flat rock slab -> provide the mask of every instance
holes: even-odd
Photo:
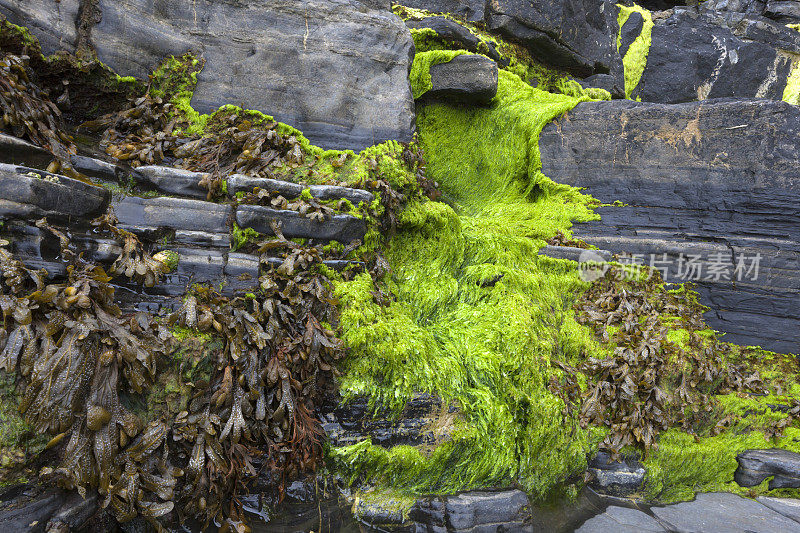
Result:
[[[45,169],[54,158],[53,154],[42,148],[16,137],[0,133],[0,162],[10,164]]]
[[[666,527],[668,531],[679,533],[740,533],[744,532],[757,533],[800,533],[800,523],[793,520],[757,502],[729,493],[698,494],[694,501],[681,503],[664,507],[654,507],[650,510]]]
[[[336,215],[322,222],[307,218],[294,211],[284,210],[277,210],[260,206],[241,205],[236,209],[236,220],[238,225],[243,228],[251,228],[260,233],[270,235],[274,234],[270,223],[277,222],[281,227],[283,235],[287,238],[306,238],[327,241],[335,240],[340,242],[347,243],[364,238],[366,231],[366,226],[363,220],[349,215]]]
[[[276,192],[290,199],[299,197],[305,189],[309,190],[310,195],[320,200],[333,200],[346,199],[357,207],[362,201],[369,205],[374,199],[374,195],[366,190],[346,187],[325,185],[304,185],[276,179],[251,177],[239,174],[235,174],[227,178],[227,186],[229,195],[233,197],[238,192],[251,192],[255,187]]]
[[[214,233],[229,233],[228,224],[234,210],[229,206],[196,200],[163,197],[150,199],[135,197],[127,197],[121,200],[113,202],[112,207],[121,227],[136,233],[146,231],[156,231],[162,229]]]
[[[0,164],[0,215],[4,218],[17,218],[50,217],[56,219],[92,218],[101,214],[105,211],[111,196],[107,190],[73,179],[30,168],[13,165]]]
[[[779,513],[800,523],[800,500],[792,498],[759,497],[758,497],[757,501],[763,505]]]
[[[408,76],[414,50],[412,39],[403,22],[391,12],[388,0],[307,0],[272,2],[246,0],[217,2],[197,1],[97,0],[102,19],[91,31],[90,40],[101,60],[122,76],[131,75],[145,79],[164,58],[194,51],[207,61],[201,74],[191,103],[198,112],[207,113],[227,103],[259,110],[301,130],[314,143],[329,149],[359,149],[391,139],[410,142],[414,129],[414,110]],[[0,0],[0,12],[17,24],[25,26],[41,39],[46,54],[62,49],[74,51],[79,0]]]
[[[134,179],[140,187],[150,190],[155,190],[166,194],[201,199],[206,199],[208,191],[198,184],[207,174],[156,165],[137,167],[132,174]]]
[[[421,98],[481,105],[489,104],[497,93],[498,77],[498,67],[494,61],[484,56],[478,55],[462,55],[454,57],[451,61],[431,66],[430,71],[432,86]]]
[[[727,333],[726,340],[785,353],[797,353],[800,348],[800,318],[796,312],[800,289],[800,184],[800,108],[773,100],[725,99],[673,105],[632,102],[625,100],[579,104],[562,118],[546,126],[539,139],[544,174],[557,182],[586,188],[588,193],[608,205],[596,209],[603,219],[574,225],[574,235],[590,244],[617,254],[638,254],[638,261],[660,267],[669,282],[695,281],[703,303],[712,309],[705,317],[711,327]],[[689,276],[685,261],[695,255],[700,266]],[[708,269],[719,264],[720,277]]]
[[[735,481],[740,485],[746,487],[756,486],[769,477],[774,477],[769,483],[769,489],[784,488],[800,488],[800,454],[786,450],[778,449],[754,449],[745,451],[736,456],[739,464],[734,476]]]
[[[576,533],[643,533],[648,532],[659,533],[668,531],[658,523],[658,521],[651,516],[640,510],[616,506],[609,506],[606,511],[586,521],[581,527],[576,530]]]

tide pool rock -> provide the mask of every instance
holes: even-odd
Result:
[[[86,37],[101,60],[122,76],[131,75],[144,78],[167,56],[194,52],[206,61],[191,103],[202,114],[229,103],[261,111],[301,130],[314,143],[326,148],[357,150],[390,139],[409,142],[414,130],[414,108],[408,76],[414,49],[411,37],[403,22],[390,12],[388,0],[305,0],[293,2],[267,2],[248,0],[233,2],[173,2],[141,0],[98,0],[99,20]],[[30,28],[41,40],[46,54],[59,50],[75,51],[79,0],[41,1],[0,0],[0,12],[13,22]]]
[[[743,452],[736,457],[739,465],[735,473],[734,479],[740,485],[746,487],[756,486],[769,477],[773,478],[769,483],[769,489],[784,488],[795,488],[800,487],[800,454],[782,449],[755,449]]]

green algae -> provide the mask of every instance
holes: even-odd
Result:
[[[644,20],[642,31],[630,45],[623,59],[625,78],[625,90],[626,98],[630,98],[640,81],[647,63],[647,58],[652,40],[652,29],[654,25],[650,11],[635,4],[628,6],[618,4],[620,11],[618,17],[619,33],[617,39],[617,48],[621,48],[622,29],[625,23],[634,12],[640,13]]]
[[[570,306],[576,292],[583,288],[574,263],[537,256],[537,250],[559,230],[565,231],[573,220],[591,220],[593,200],[570,187],[557,185],[540,173],[538,134],[548,121],[572,108],[581,100],[534,89],[512,73],[500,70],[498,96],[488,109],[462,108],[435,103],[418,110],[419,141],[426,153],[428,176],[438,182],[449,204],[424,200],[414,202],[401,214],[397,232],[385,254],[394,272],[389,284],[398,300],[383,308],[372,300],[373,281],[366,273],[335,285],[340,304],[343,338],[351,352],[341,389],[346,398],[365,393],[375,404],[399,410],[416,391],[430,392],[460,406],[463,417],[450,438],[427,455],[414,448],[400,446],[387,450],[366,442],[329,451],[333,462],[354,479],[366,478],[414,492],[446,492],[477,487],[518,483],[540,498],[561,484],[568,474],[583,469],[590,446],[590,433],[579,428],[575,419],[565,414],[562,400],[548,391],[547,383],[556,372],[550,365],[551,357],[569,360],[598,347],[589,332],[575,322]]]

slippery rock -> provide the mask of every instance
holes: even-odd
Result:
[[[463,532],[492,531],[522,531],[529,516],[528,509],[529,502],[526,494],[518,490],[506,490],[508,491],[488,492],[475,491],[448,497],[432,497],[419,500],[409,512],[409,516],[413,521],[425,524],[436,529],[429,529],[435,531]]]
[[[333,200],[346,199],[356,206],[363,202],[369,205],[374,199],[374,195],[366,190],[339,186],[323,185],[314,185],[308,186],[276,179],[251,177],[239,174],[234,174],[227,179],[228,194],[232,197],[239,192],[251,192],[255,187],[276,192],[290,199],[299,197],[305,189],[308,189],[311,196],[320,200]]]
[[[540,2],[521,2],[514,0],[495,0],[487,4],[486,22],[487,28],[523,45],[529,50],[534,58],[547,64],[568,70],[582,77],[598,73],[610,73],[622,77],[621,60],[616,48],[616,36],[618,32],[617,16],[618,10],[614,3],[606,0],[548,0]]]
[[[761,43],[751,35],[735,35],[722,19],[707,12],[698,12],[687,9],[676,9],[674,15],[664,20],[657,20],[652,30],[652,40],[643,75],[631,98],[648,102],[677,103],[721,97],[753,97],[781,100],[791,68],[791,57],[778,51],[773,38]],[[622,47],[628,46],[638,33],[623,31]],[[788,34],[792,30],[781,28]]]
[[[735,481],[741,486],[750,487],[758,485],[768,477],[774,477],[769,483],[769,489],[784,488],[800,488],[800,454],[782,449],[757,449],[744,451],[736,457],[739,464],[734,476]]]
[[[667,530],[678,533],[739,533],[743,531],[754,533],[770,533],[779,531],[783,533],[793,533],[800,532],[800,524],[757,502],[730,493],[707,493],[698,495],[694,501],[681,503],[664,507],[651,507],[652,513],[665,525]]]
[[[459,102],[476,105],[485,105],[491,102],[497,92],[498,78],[498,71],[497,64],[490,59],[479,55],[461,55],[454,57],[451,61],[431,66],[430,71],[432,88],[423,94],[420,98],[440,100],[450,102]]]
[[[52,154],[44,149],[16,137],[0,133],[0,162],[36,168],[45,169],[54,158]]]
[[[642,488],[646,472],[641,463],[636,458],[626,458],[621,461],[612,460],[610,454],[601,451],[590,461],[587,469],[591,477],[588,485],[598,493],[620,497],[628,496],[637,492]]]
[[[495,61],[501,61],[500,55],[491,41],[485,41],[481,39],[465,27],[450,19],[443,17],[428,17],[421,20],[407,20],[406,25],[412,29],[429,29],[435,31],[439,37],[447,41],[454,43],[454,49],[461,49],[476,53],[483,53]]]
[[[324,221],[316,221],[301,215],[295,211],[271,209],[266,207],[249,205],[240,205],[236,211],[236,223],[243,228],[251,228],[260,233],[272,235],[273,231],[271,224],[275,222],[280,225],[283,235],[287,238],[306,238],[327,241],[335,240],[344,243],[362,239],[366,232],[366,226],[364,220],[348,215],[335,215]]]
[[[57,220],[96,217],[104,212],[110,200],[110,194],[107,190],[70,178],[26,167],[4,164],[0,164],[0,218],[32,218],[47,217]]]
[[[695,281],[703,303],[711,308],[705,319],[711,327],[727,333],[725,340],[787,353],[797,353],[800,342],[800,318],[796,312],[800,289],[800,204],[797,169],[800,155],[800,110],[786,103],[767,100],[716,100],[676,105],[649,104],[618,100],[610,102],[582,103],[556,122],[545,127],[539,140],[544,173],[555,181],[581,187],[604,203],[621,202],[596,209],[603,220],[575,225],[575,236],[615,254],[627,254],[630,261],[656,266],[669,282]]]
[[[161,166],[143,166],[135,169],[132,175],[137,184],[144,189],[157,191],[168,194],[200,199],[205,199],[208,191],[198,184],[207,174]]]
[[[610,532],[619,533],[655,533],[666,532],[666,529],[660,525],[658,521],[641,510],[615,506],[609,506],[606,511],[589,519],[580,527],[576,531],[576,533],[606,533]]]
[[[139,234],[152,234],[161,231],[175,230],[198,231],[210,233],[228,233],[228,222],[232,215],[232,207],[204,201],[163,197],[150,199],[135,197],[127,197],[121,200],[114,201],[112,207],[119,222],[118,227]]]
[[[232,2],[154,2],[147,0],[98,0],[99,21],[84,38],[94,47],[100,60],[120,74],[145,78],[166,57],[195,51],[206,61],[191,103],[202,114],[232,102],[270,115],[301,130],[313,142],[326,148],[358,149],[390,139],[409,141],[414,130],[413,102],[408,77],[414,45],[404,23],[390,12],[388,1],[376,0],[306,0],[294,2],[263,2],[252,0]],[[13,22],[30,28],[41,40],[45,54],[60,50],[75,51],[77,39],[76,24],[79,14],[80,0],[36,1],[0,0],[0,12]]]
[[[484,20],[487,1],[483,0],[403,0],[400,4],[417,9],[424,9],[434,13],[449,13],[463,18],[469,21],[476,22]]]

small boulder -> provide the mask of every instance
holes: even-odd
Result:
[[[465,27],[450,19],[443,17],[428,17],[421,20],[410,20],[406,21],[406,25],[412,29],[430,29],[436,32],[439,37],[447,41],[454,43],[456,48],[463,49],[472,52],[479,53],[483,53],[492,59],[498,62],[501,60],[500,55],[497,51],[495,45],[491,42],[482,40]]]
[[[497,93],[498,77],[497,63],[481,55],[462,55],[454,57],[451,61],[431,66],[430,71],[432,88],[422,95],[422,98],[440,100],[450,102],[459,102],[476,105],[488,105]]]
[[[774,477],[769,483],[769,489],[786,488],[800,488],[800,454],[786,450],[778,449],[754,449],[744,451],[736,457],[739,464],[734,476],[735,482],[744,487],[751,487],[759,484],[769,477]]]
[[[597,493],[620,497],[628,496],[637,492],[641,489],[644,482],[646,471],[642,464],[635,458],[624,458],[620,461],[613,460],[609,454],[601,451],[588,464],[588,472],[591,477],[589,485]]]
[[[44,149],[16,137],[0,133],[0,162],[9,164],[24,165],[30,167],[45,169],[54,158],[53,154]]]

